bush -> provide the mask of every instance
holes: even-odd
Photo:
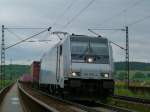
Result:
[[[121,72],[117,74],[116,79],[121,80],[125,80],[126,78],[126,72]]]
[[[144,74],[140,72],[136,72],[132,78],[134,80],[140,80],[146,78]]]

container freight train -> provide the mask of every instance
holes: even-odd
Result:
[[[41,66],[39,79],[39,83],[40,87],[46,86],[45,87],[53,94],[60,94],[66,96],[73,96],[77,98],[84,98],[89,97],[87,98],[98,97],[107,97],[108,95],[112,95],[114,90],[113,69],[113,65],[112,48],[107,38],[97,37],[93,37],[82,35],[76,35],[72,34],[74,35],[67,35],[65,39],[62,40],[57,44],[51,48],[48,52],[44,54],[41,60]]]
[[[39,82],[39,78],[40,68],[40,62],[38,61],[33,61],[33,63],[31,65],[31,73],[32,79],[34,83],[38,83]]]

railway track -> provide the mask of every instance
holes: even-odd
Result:
[[[68,101],[63,100],[53,96],[47,95],[44,93],[39,92],[35,91],[32,91],[34,90],[21,86],[23,85],[18,84],[19,89],[22,95],[21,95],[24,100],[27,99],[28,106],[31,105],[28,110],[32,111],[41,112],[102,112],[95,109],[91,108],[78,104],[72,103]],[[34,109],[32,108],[37,108],[39,109]]]
[[[139,103],[148,104],[150,104],[150,100],[149,99],[145,99],[133,97],[125,96],[118,95],[114,95],[113,97],[112,95],[112,98],[117,99],[128,101]]]
[[[103,110],[107,112],[133,112],[135,111],[124,108],[119,107],[104,103],[100,102],[88,101],[74,101],[80,104],[85,105],[89,107],[91,107],[98,110]]]
[[[24,86],[20,86],[20,89],[21,87],[23,91],[28,93],[28,98],[29,96],[29,95],[33,97],[38,99],[39,101],[37,102],[42,102],[46,105],[47,105],[46,107],[50,106],[50,107],[56,111],[63,112],[134,112],[129,110],[128,109],[122,108],[121,108],[105,104],[99,103],[92,104],[90,105],[86,105],[88,102],[83,103],[70,101],[62,99],[63,98],[59,98],[55,96],[49,95],[48,93],[35,89],[37,90],[30,88],[28,88]],[[48,110],[51,111],[51,109]]]
[[[135,110],[139,112],[149,112],[150,106],[149,100],[137,98],[125,96],[115,95],[113,96],[111,97],[113,98],[111,98],[109,103],[116,106],[123,107],[130,109]]]
[[[106,104],[100,102],[86,101],[70,101],[66,100],[53,96],[52,96],[45,92],[37,90],[39,91],[37,92],[41,92],[40,93],[45,95],[49,97],[53,97],[54,98],[62,101],[76,106],[80,108],[82,108],[89,112],[93,112],[91,111],[96,112],[133,112],[135,111],[131,110],[119,107]]]

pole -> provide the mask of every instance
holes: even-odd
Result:
[[[130,70],[129,63],[129,37],[128,30],[128,26],[126,26],[126,65],[127,79],[127,86],[129,89],[129,74]]]
[[[10,78],[9,76],[10,79],[8,80],[12,81],[12,57],[10,60]]]
[[[4,28],[5,30],[4,25],[2,25],[2,34],[1,47],[1,81],[3,80],[4,80],[4,87],[5,85],[5,46],[4,33]],[[2,81],[1,84],[1,86],[3,86],[2,83]]]

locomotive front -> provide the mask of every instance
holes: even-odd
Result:
[[[94,37],[85,36],[79,35],[72,35],[70,38],[70,51],[71,60],[70,69],[68,79],[69,80],[65,81],[65,86],[70,89],[71,92],[75,94],[78,93],[81,95],[88,96],[95,96],[95,95],[100,97],[103,96],[107,96],[111,94],[113,94],[114,86],[113,75],[112,77],[113,70],[113,66],[112,49],[110,44],[106,38]]]

